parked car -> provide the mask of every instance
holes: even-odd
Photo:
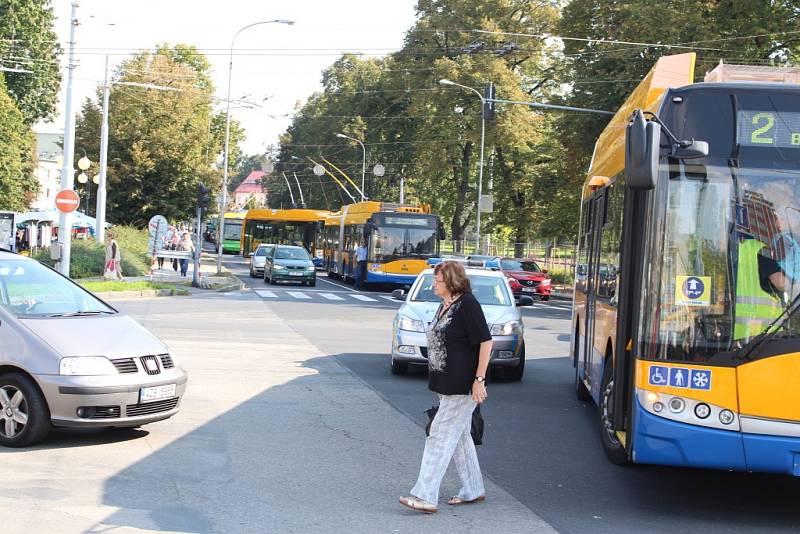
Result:
[[[501,272],[487,269],[467,268],[466,272],[472,287],[472,292],[482,307],[493,339],[490,367],[493,371],[501,370],[511,380],[521,380],[524,372],[525,360],[524,327],[520,310],[516,305],[505,277]],[[427,347],[426,332],[442,300],[433,291],[433,269],[427,269],[419,275],[406,296],[402,289],[394,290],[393,295],[397,298],[405,301],[396,314],[393,324],[391,355],[391,373],[396,374],[406,374],[409,365],[427,365]],[[533,302],[529,296],[522,296],[519,305],[529,305]]]
[[[131,318],[119,312],[67,278],[36,261],[9,252],[0,252],[0,445],[23,448],[43,440],[52,426],[65,427],[134,427],[169,418],[177,413],[186,387],[187,375],[167,346]]]
[[[258,246],[251,256],[250,277],[254,278],[264,275],[264,267],[267,256],[271,254],[274,244],[259,244]]]
[[[500,269],[508,278],[509,284],[515,297],[518,298],[522,295],[537,296],[543,301],[549,300],[552,289],[551,281],[546,270],[541,268],[536,262],[530,259],[512,258],[502,258],[500,261]]]
[[[279,245],[273,247],[271,255],[266,256],[264,271],[264,281],[274,285],[280,281],[301,282],[302,285],[316,286],[316,273],[314,264],[309,254],[304,248],[299,246]]]

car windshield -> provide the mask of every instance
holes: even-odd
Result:
[[[0,260],[0,305],[20,317],[32,317],[78,315],[112,314],[116,312],[104,304],[84,289],[35,261],[15,260]]]
[[[307,260],[310,260],[310,256],[306,250],[298,247],[278,247],[275,255],[275,259]]]
[[[536,262],[527,260],[502,260],[502,269],[509,271],[541,272],[541,269]]]
[[[269,246],[271,247],[258,247],[254,255],[260,257],[268,256],[271,252],[273,248],[273,247]]]
[[[506,306],[510,306],[513,302],[507,290],[507,284],[504,278],[474,274],[468,274],[473,294],[481,305]],[[423,274],[417,285],[416,289],[411,298],[411,302],[440,302],[441,300],[435,293],[433,289],[433,281],[434,277],[433,273]]]

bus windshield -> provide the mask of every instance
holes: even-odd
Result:
[[[800,168],[793,162],[766,165],[761,161],[712,159],[705,165],[677,162],[662,165],[659,185],[654,203],[655,238],[650,257],[660,259],[650,263],[643,308],[656,311],[645,315],[640,332],[644,357],[683,361],[708,361],[720,352],[740,349],[765,330],[778,316],[788,301],[800,292]],[[779,327],[785,335],[798,335],[800,323],[795,316]]]
[[[242,225],[242,221],[237,219],[225,219],[224,232],[223,240],[239,240],[241,236]]]
[[[386,262],[404,258],[420,258],[425,259],[436,256],[438,252],[438,234],[436,229],[422,228],[407,228],[396,226],[379,226],[374,229],[371,239],[370,259],[379,262]]]

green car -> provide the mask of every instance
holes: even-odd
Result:
[[[280,245],[273,248],[270,255],[266,257],[264,268],[264,279],[271,284],[276,284],[280,281],[299,282],[303,285],[316,286],[316,276],[315,267],[309,254],[304,248],[297,246]]]

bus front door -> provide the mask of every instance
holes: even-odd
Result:
[[[595,331],[595,318],[599,280],[601,242],[602,228],[605,223],[607,206],[607,190],[604,188],[596,193],[590,201],[590,229],[591,241],[589,247],[588,269],[586,285],[586,303],[585,324],[584,328],[585,338],[583,360],[583,371],[593,397],[597,400],[602,379],[603,354],[598,354],[594,343]]]

